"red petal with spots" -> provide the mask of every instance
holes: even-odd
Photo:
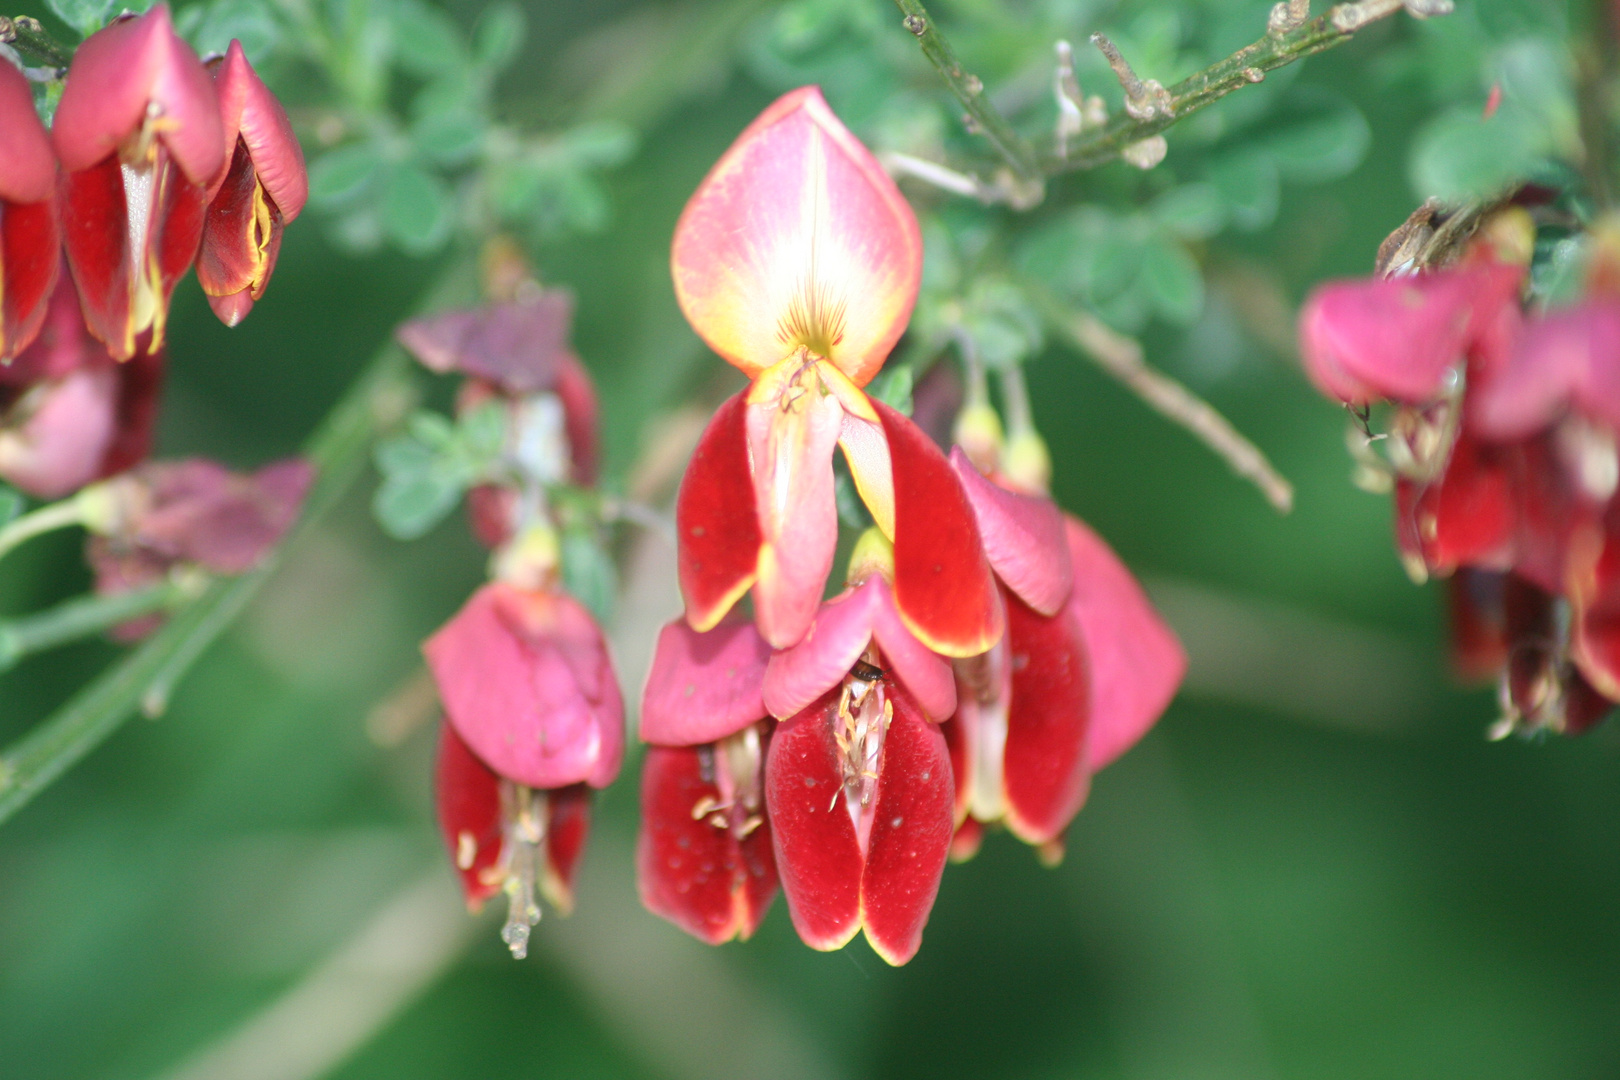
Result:
[[[483,902],[500,891],[501,885],[496,873],[503,843],[499,777],[476,757],[447,722],[440,729],[435,781],[437,810],[440,827],[469,905],[476,910]]]
[[[864,862],[855,827],[845,806],[833,728],[838,696],[830,695],[778,726],[766,758],[765,799],[773,834],[775,860],[794,926],[803,941],[815,949],[826,950],[841,948],[861,926],[861,893]]]
[[[937,893],[954,834],[954,781],[944,737],[902,690],[891,691],[894,714],[884,744],[862,886],[862,902],[866,935],[873,949],[890,964],[902,965],[915,955]]]
[[[1041,845],[1061,835],[1083,803],[1089,789],[1090,773],[1087,762],[1090,704],[1085,643],[1077,618],[1067,609],[1052,617],[1041,616],[1014,596],[1007,597],[1010,686],[1003,770],[1009,830],[1027,842]]]
[[[564,914],[570,913],[574,905],[574,882],[589,831],[592,806],[591,788],[584,784],[577,784],[547,792],[548,810],[546,841],[546,858],[543,885],[547,898],[558,911]]]
[[[685,600],[687,620],[695,630],[704,631],[714,627],[754,582],[762,537],[754,503],[753,483],[748,456],[745,391],[723,403],[705,430],[689,464],[677,495],[676,515],[680,587]]]
[[[110,157],[98,165],[63,176],[61,197],[63,244],[79,294],[87,329],[97,338],[108,343],[116,358],[128,335],[131,282],[127,213],[123,177],[116,157]]]
[[[1409,481],[1398,482],[1396,501],[1398,541],[1403,551],[1420,559],[1432,573],[1445,574],[1461,564],[1492,560],[1511,542],[1516,517],[1505,449],[1480,443],[1465,428],[1459,433],[1442,476],[1422,488]]]
[[[694,808],[706,799],[714,807],[723,803],[716,781],[704,778],[700,753],[713,753],[713,747],[652,747],[648,749],[642,775],[642,826],[637,845],[638,886],[645,907],[696,937],[712,944],[753,935],[776,893],[776,872],[768,823],[760,825],[738,843],[729,827],[718,827],[709,820],[713,812],[694,815]]]
[[[895,600],[903,621],[920,641],[942,655],[957,657],[981,654],[999,639],[1005,623],[994,578],[985,556],[973,510],[953,468],[927,435],[894,409],[874,399],[889,448],[892,465],[895,512]]]

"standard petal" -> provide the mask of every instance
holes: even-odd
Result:
[[[863,916],[867,938],[874,950],[891,965],[905,964],[916,952],[949,854],[954,832],[954,784],[949,753],[941,732],[902,691],[890,696],[895,711],[885,739],[864,873],[861,883]]]
[[[890,452],[895,504],[895,599],[901,617],[913,634],[933,651],[949,657],[969,656],[984,652],[1002,635],[1004,619],[994,577],[985,556],[972,508],[956,474],[942,453],[920,429],[887,405],[874,401]]]
[[[999,578],[1031,608],[1043,615],[1054,615],[1067,599],[1074,580],[1067,546],[1062,513],[1051,499],[1009,491],[981,475],[960,447],[954,447],[949,460],[959,477],[972,507],[989,563]]]
[[[833,362],[858,385],[865,385],[878,370],[908,322],[920,282],[922,245],[915,216],[887,174],[830,110],[816,87],[804,87],[780,98],[749,126],[710,172],[686,206],[675,232],[671,263],[677,298],[689,322],[716,352],[751,376],[803,346]]]
[[[787,718],[799,713],[840,684],[871,641],[874,610],[879,601],[873,578],[863,585],[822,605],[804,638],[793,646],[770,655],[764,679],[763,699],[766,708],[774,717]]]
[[[772,739],[765,767],[765,801],[771,826],[776,863],[794,927],[805,944],[823,951],[843,947],[860,928],[863,858],[854,824],[845,806],[833,729],[837,698],[829,695],[780,725]]]
[[[843,410],[836,398],[810,390],[800,402],[784,407],[774,402],[749,402],[746,418],[748,445],[761,538],[754,594],[756,617],[762,636],[775,648],[787,648],[804,637],[821,601],[836,550],[838,526],[832,456],[842,426]]]
[[[28,81],[14,65],[7,63],[0,66],[0,200],[12,203],[26,204],[48,200],[53,193],[56,175],[56,159],[48,136],[35,111],[32,94]]]
[[[50,132],[63,168],[73,173],[102,162],[154,115],[160,118],[153,126],[192,184],[209,185],[222,170],[227,154],[218,100],[211,77],[190,47],[174,32],[167,6],[159,3],[142,16],[117,22],[91,35],[76,50]]]
[[[1163,622],[1131,573],[1102,539],[1074,517],[1066,517],[1068,540],[1074,567],[1075,586],[1068,605],[1083,632],[1091,679],[1091,731],[1088,760],[1092,773],[1102,769],[1139,740],[1159,717],[1175,693],[1186,670],[1186,655],[1172,630]]]
[[[576,784],[547,792],[546,850],[541,885],[546,898],[559,913],[566,915],[572,912],[574,904],[574,883],[589,831],[593,798],[591,786],[584,784]]]
[[[233,39],[215,71],[214,84],[219,99],[224,141],[228,151],[236,149],[238,138],[250,157],[253,171],[273,201],[282,220],[289,223],[298,216],[307,200],[307,175],[303,154],[286,111],[252,68],[239,42]],[[217,189],[222,177],[211,186],[210,197]]]
[[[1469,419],[1480,434],[1491,439],[1514,440],[1527,437],[1559,420],[1571,407],[1612,427],[1620,426],[1620,349],[1620,301],[1590,300],[1576,308],[1553,312],[1525,322],[1507,364],[1468,396]]]
[[[1524,273],[1521,267],[1482,262],[1465,268],[1379,280],[1339,281],[1321,287],[1308,298],[1300,314],[1300,347],[1309,377],[1326,395],[1357,404],[1384,398],[1419,404],[1438,396],[1446,371],[1464,361],[1466,351],[1496,320],[1502,306],[1513,303]]]
[[[1044,844],[1060,837],[1085,800],[1090,782],[1087,748],[1090,731],[1090,700],[1085,640],[1075,613],[1067,608],[1052,616],[1042,615],[1012,596],[1007,602],[1010,690],[1007,704],[1003,780],[1008,829],[1027,843]]]
[[[423,650],[438,687],[447,717],[475,753],[501,775],[532,788],[557,788],[592,778],[607,748],[594,709],[560,650],[528,628],[516,630],[500,602],[509,587],[494,583],[478,590],[459,613],[424,644]]]
[[[697,633],[680,618],[666,625],[660,633],[642,700],[640,730],[642,740],[665,746],[685,746],[715,742],[767,716],[762,690],[771,651],[750,621],[737,614],[706,633]]]
[[[715,626],[755,581],[762,538],[754,501],[748,449],[746,391],[723,402],[704,432],[682,479],[676,505],[679,579],[689,625],[703,632]]]
[[[485,901],[501,891],[500,871],[503,844],[502,815],[498,776],[473,754],[451,725],[445,722],[440,728],[435,776],[436,807],[441,830],[469,906],[476,911]]]
[[[706,780],[700,754],[714,752],[714,747],[650,747],[643,764],[641,797],[642,825],[637,844],[637,880],[642,901],[648,909],[709,944],[719,944],[735,937],[748,938],[759,924],[775,891],[776,876],[768,823],[762,823],[739,844],[729,829],[710,820],[722,811],[708,809],[724,805],[712,764]]]

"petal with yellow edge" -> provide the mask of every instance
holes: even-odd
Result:
[[[751,377],[802,347],[831,361],[859,387],[874,376],[908,323],[920,283],[922,246],[916,217],[894,184],[867,149],[843,126],[814,86],[794,90],[774,103],[749,126],[710,172],[686,206],[675,233],[671,267],[678,301],[689,322],[710,347]]]
[[[677,498],[678,575],[688,623],[699,633],[713,628],[755,581],[761,538],[748,457],[745,393],[739,393],[722,404],[704,431],[683,478]]]

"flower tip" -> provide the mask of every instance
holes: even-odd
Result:
[[[207,296],[208,303],[215,314],[226,327],[234,328],[246,318],[254,305],[249,289],[245,289],[238,292],[223,296]]]

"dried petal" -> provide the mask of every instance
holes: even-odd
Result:
[[[573,294],[558,288],[507,303],[497,303],[470,310],[451,311],[402,323],[395,334],[400,343],[428,368],[441,373],[456,372],[492,381],[507,393],[520,394],[557,389],[561,367],[574,358],[569,345],[573,306]]]

